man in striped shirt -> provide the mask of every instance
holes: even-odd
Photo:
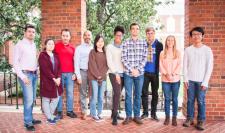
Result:
[[[146,63],[147,59],[147,45],[146,41],[138,38],[139,32],[139,25],[136,23],[132,23],[130,26],[131,38],[125,41],[122,45],[122,62],[125,68],[124,75],[124,80],[126,96],[125,101],[126,120],[123,123],[124,125],[129,124],[132,120],[132,89],[134,88],[134,103],[133,107],[134,111],[134,118],[133,120],[138,124],[143,124],[140,118],[141,97],[142,88],[143,84],[144,76],[143,77],[144,71],[144,67]],[[134,83],[134,87],[133,86]]]

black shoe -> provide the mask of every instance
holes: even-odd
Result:
[[[69,116],[71,118],[77,118],[77,116],[73,111],[69,111],[68,113],[67,111],[67,116]]]
[[[35,131],[35,127],[32,125],[27,125],[26,123],[25,127],[27,131]]]
[[[57,111],[57,117],[61,119],[63,119],[63,114],[60,110],[58,113]]]
[[[113,118],[112,125],[117,125],[118,124],[117,120],[118,116],[118,113],[114,113],[116,114],[113,114]]]
[[[146,114],[142,114],[141,116],[141,120],[142,118],[143,120],[148,118],[148,115]]]
[[[34,118],[32,122],[35,126],[37,124],[41,124],[41,120],[36,120]]]
[[[152,114],[151,119],[157,121],[158,123],[159,120],[157,116],[158,115],[153,115]]]

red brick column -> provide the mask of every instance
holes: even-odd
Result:
[[[50,37],[55,39],[56,40],[62,39],[61,38],[61,29],[66,28],[70,29],[72,33],[72,38],[71,42],[76,46],[76,45],[80,44],[82,39],[81,36],[86,27],[86,4],[85,0],[42,0],[42,5],[41,9],[42,13],[42,31],[41,35],[42,43],[43,43],[45,39]],[[79,97],[79,92],[76,84],[74,95],[74,111],[77,112],[81,112],[80,110]],[[65,109],[65,102],[66,98],[65,98],[64,99],[64,111]],[[64,92],[64,98],[65,94]]]
[[[211,47],[213,51],[214,57],[214,67],[212,76],[210,82],[210,87],[206,95],[206,120],[225,120],[225,58],[224,56],[225,50],[225,1],[223,0],[185,0],[185,46],[187,46],[191,43],[189,39],[189,32],[192,28],[196,26],[200,26],[204,28],[205,34],[204,43]],[[184,94],[183,113],[186,114],[186,104],[187,100],[186,95],[186,89]],[[197,112],[196,115],[197,117]]]

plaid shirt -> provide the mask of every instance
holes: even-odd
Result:
[[[145,40],[141,40],[139,39],[135,41],[131,39],[127,39],[122,45],[122,55],[121,59],[123,64],[124,64],[125,69],[125,73],[131,76],[132,76],[131,69],[138,69],[140,73],[140,75],[143,75],[144,71],[144,67],[146,63],[147,59],[147,49],[148,51],[147,42]]]

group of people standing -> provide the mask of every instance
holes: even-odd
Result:
[[[162,43],[155,38],[155,30],[152,26],[145,29],[146,39],[139,39],[140,26],[136,23],[130,24],[130,38],[124,41],[123,38],[125,31],[122,26],[116,26],[114,30],[114,38],[111,44],[106,46],[104,38],[101,34],[96,35],[92,46],[91,41],[92,35],[90,31],[85,31],[83,35],[84,42],[75,48],[70,42],[71,36],[71,32],[67,29],[61,30],[61,36],[62,40],[55,43],[53,39],[47,39],[44,43],[44,48],[37,60],[37,50],[34,42],[35,32],[35,27],[31,25],[25,26],[24,38],[16,44],[15,49],[14,64],[14,68],[19,78],[19,82],[22,88],[24,97],[24,125],[28,131],[35,131],[34,124],[40,124],[41,120],[34,120],[32,113],[33,107],[36,96],[36,86],[38,63],[40,72],[40,94],[42,98],[42,108],[49,124],[55,124],[58,120],[63,119],[63,106],[62,93],[66,92],[66,115],[72,118],[76,118],[77,114],[73,111],[74,85],[75,79],[79,87],[80,101],[82,115],[81,119],[86,119],[88,106],[86,100],[90,94],[90,116],[97,122],[102,121],[103,100],[104,92],[106,88],[106,79],[108,73],[113,89],[112,124],[118,125],[118,119],[123,119],[118,113],[121,91],[125,87],[125,106],[126,118],[122,123],[126,125],[133,121],[138,124],[143,124],[143,120],[149,117],[148,99],[149,91],[147,91],[151,82],[152,101],[151,99],[151,120],[159,121],[156,113],[158,100],[159,76],[161,72],[162,87],[165,100],[165,118],[164,125],[170,124],[170,103],[172,99],[173,112],[172,117],[172,125],[177,127],[178,95],[180,84],[180,77],[182,60],[180,51],[176,47],[176,41],[175,36],[169,35],[166,39],[164,49]],[[185,49],[184,58],[184,85],[187,91],[188,98],[187,107],[187,119],[182,126],[188,127],[193,124],[194,114],[194,102],[196,97],[198,104],[198,121],[196,128],[200,130],[204,130],[205,112],[205,96],[213,66],[213,55],[211,49],[202,42],[204,34],[202,27],[195,27],[190,32],[190,36],[194,44]],[[143,115],[140,114],[141,108],[141,103],[143,107]]]

